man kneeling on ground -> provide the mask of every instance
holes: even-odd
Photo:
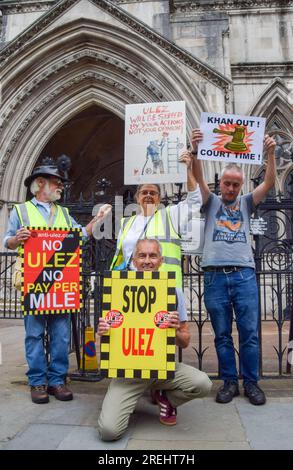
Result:
[[[154,402],[158,404],[160,411],[160,423],[167,425],[176,425],[177,407],[196,398],[202,398],[209,394],[212,384],[207,374],[183,363],[176,363],[175,377],[170,380],[146,379],[128,379],[120,378],[112,379],[103,402],[101,413],[98,422],[98,429],[102,440],[110,441],[119,439],[127,428],[130,416],[134,410],[139,399],[147,389],[151,390]],[[137,242],[134,252],[133,263],[137,271],[157,271],[163,261],[160,243],[155,239],[142,239]],[[186,348],[191,340],[187,320],[187,315],[183,293],[176,289],[177,295],[178,312],[169,313],[169,328],[176,328],[176,344],[182,348]],[[98,335],[102,335],[109,331],[110,326],[104,319],[99,318]]]

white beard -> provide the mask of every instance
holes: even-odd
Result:
[[[48,200],[50,202],[54,202],[60,199],[62,195],[62,190],[58,188],[57,187],[54,191],[50,190],[50,186],[48,181],[46,181],[44,188],[44,194]]]

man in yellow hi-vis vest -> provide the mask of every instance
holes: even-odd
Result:
[[[58,400],[67,401],[73,398],[72,392],[65,385],[65,379],[69,364],[68,358],[70,335],[70,318],[68,314],[60,314],[58,315],[26,315],[24,321],[26,334],[25,339],[25,346],[28,369],[27,375],[31,389],[31,397],[33,402],[39,404],[49,402],[49,394],[54,395]],[[68,209],[56,204],[61,197],[65,178],[53,161],[35,168],[30,176],[25,179],[24,183],[34,196],[31,200],[21,204],[17,204],[13,209],[10,216],[8,227],[4,240],[4,245],[11,250],[19,249],[22,243],[30,237],[31,233],[26,227],[71,228],[82,228],[69,214]],[[103,219],[107,205],[104,205],[86,227],[82,227],[83,237],[91,236],[93,224]],[[44,335],[47,324],[50,340],[49,348],[50,360],[48,365],[44,347]]]
[[[111,266],[111,270],[133,269],[132,256],[135,245],[138,239],[149,238],[155,238],[159,240],[162,247],[164,260],[160,267],[159,271],[174,271],[176,274],[176,284],[178,288],[182,288],[182,281],[181,260],[182,256],[181,249],[181,235],[187,230],[194,240],[200,241],[200,230],[198,226],[194,224],[196,215],[199,222],[200,220],[199,215],[202,201],[201,196],[193,171],[193,155],[188,150],[182,153],[179,161],[187,166],[187,188],[188,192],[185,200],[176,205],[168,206],[166,209],[161,203],[161,195],[160,186],[156,184],[145,184],[139,185],[135,196],[140,211],[135,215],[121,220],[121,227],[118,237],[116,251]]]

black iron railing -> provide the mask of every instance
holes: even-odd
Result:
[[[276,257],[275,253],[266,253],[262,258],[262,269],[257,272],[260,296],[261,318],[261,347],[260,376],[283,376],[291,372],[291,364],[286,361],[291,350],[287,343],[293,340],[293,307],[292,300],[293,278],[292,263],[283,265],[283,269],[272,269],[273,264],[278,260],[283,263],[283,256]],[[200,268],[200,260],[198,256],[187,256],[184,263],[184,288],[192,340],[193,357],[189,350],[188,361],[198,368],[206,371],[213,375],[217,375],[218,367],[213,341],[213,333],[208,313],[205,308],[203,297],[204,286],[203,279],[203,273]],[[97,243],[93,241],[84,249],[83,286],[83,297],[84,305],[80,314],[75,316],[75,323],[72,328],[72,351],[76,351],[78,369],[83,369],[83,350],[85,327],[90,326],[97,330],[98,318],[101,312],[101,289],[103,282],[103,269],[107,269],[114,249],[102,241]],[[11,279],[12,270],[16,255],[1,252],[0,257],[1,274],[0,278],[1,294],[1,305],[0,318],[21,319],[21,315],[19,294],[12,288]],[[181,355],[182,360],[186,361],[186,353],[184,350]],[[237,340],[237,334],[235,334],[236,351],[238,355]],[[292,256],[288,255],[288,259],[292,262]],[[91,259],[96,260],[93,267]],[[102,270],[96,268],[102,265]]]
[[[292,358],[293,340],[293,199],[282,199],[277,196],[260,205],[254,217],[260,218],[268,224],[262,235],[253,235],[253,245],[260,300],[260,333],[261,343],[260,376],[282,376],[291,373],[291,365],[287,358]],[[101,291],[104,270],[108,269],[115,249],[115,240],[90,240],[83,248],[83,294],[84,306],[80,314],[76,316],[72,337],[72,349],[76,350],[78,365],[82,364],[82,356],[85,328],[90,325],[96,330],[101,309]],[[183,260],[184,280],[184,288],[192,336],[192,346],[194,354],[190,362],[197,367],[213,374],[217,373],[217,361],[213,341],[213,334],[210,321],[203,300],[203,273],[200,268],[200,258],[196,256],[188,256]],[[12,272],[16,257],[15,253],[0,253],[0,318],[21,319],[20,296],[12,287]],[[82,207],[78,207],[75,215],[72,206],[70,211],[79,219],[78,215],[82,213]],[[84,217],[88,220],[91,210],[90,205],[85,215],[83,206]],[[235,341],[237,354],[237,333],[235,329]],[[185,361],[185,350],[179,356]]]

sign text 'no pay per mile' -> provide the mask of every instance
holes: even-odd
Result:
[[[174,328],[169,328],[166,320],[168,313],[176,310],[176,289],[175,272],[147,272],[125,271],[112,271],[105,273],[103,292],[103,316],[111,325],[109,331],[101,337],[101,358],[100,367],[102,376],[113,377],[151,379],[170,379],[174,377],[175,369],[176,332]]]

